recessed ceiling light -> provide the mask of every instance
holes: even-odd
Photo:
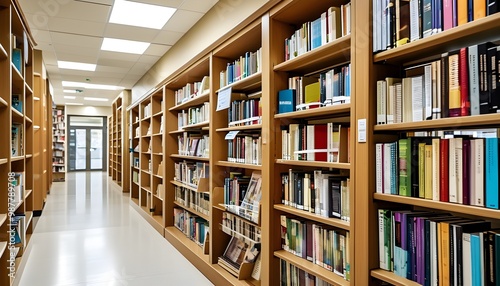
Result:
[[[92,64],[75,62],[62,61],[58,61],[58,67],[62,69],[71,69],[76,70],[91,71],[95,71],[96,67],[96,64]]]
[[[84,97],[84,100],[93,101],[108,101],[108,99],[106,98],[102,98],[88,97]]]
[[[70,105],[81,106],[84,104],[82,103],[65,103],[65,105]]]
[[[104,38],[102,43],[101,50],[117,52],[137,54],[143,54],[150,45],[150,43],[144,42],[135,41],[119,39],[108,38]]]
[[[125,88],[123,87],[110,85],[94,84],[80,82],[62,81],[62,86],[65,87],[76,87],[90,89],[110,90],[122,90]]]
[[[63,90],[64,93],[77,93],[76,90]]]
[[[169,7],[154,5],[122,0],[115,0],[109,22],[111,23],[135,26],[156,29],[161,29],[176,11],[176,9]]]
[[[76,99],[76,96],[64,96],[65,99]]]

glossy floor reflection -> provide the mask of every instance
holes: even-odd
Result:
[[[65,183],[54,183],[42,215],[38,221],[28,249],[28,259],[23,259],[21,266],[22,274],[17,279],[15,285],[30,286],[60,286],[64,285],[79,286],[87,285],[95,286],[108,285],[112,286],[167,285],[212,285],[208,279],[202,274],[130,207],[128,197],[108,183],[107,173],[93,172],[84,172],[80,173],[68,173]]]

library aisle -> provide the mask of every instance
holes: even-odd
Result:
[[[15,285],[79,286],[122,285],[212,285],[208,279],[191,264],[135,211],[130,207],[128,196],[122,194],[113,184],[109,183],[106,173],[96,172],[82,172],[80,173],[68,173],[66,182],[54,183],[42,215],[37,223],[28,248],[28,260],[21,263],[20,270],[24,268],[22,276],[17,276]]]

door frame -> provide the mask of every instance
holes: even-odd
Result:
[[[107,140],[108,133],[107,122],[107,116],[102,116],[80,115],[67,115],[68,128],[67,139],[68,144],[67,147],[68,161],[67,159],[68,165],[67,172],[76,172],[95,171],[102,172],[107,170],[107,155],[108,151]],[[73,130],[80,129],[86,129],[86,137],[87,145],[86,143],[87,153],[86,170],[71,170],[69,165],[70,163],[70,136],[72,128]],[[103,151],[103,159],[102,169],[90,169],[91,165],[90,150],[90,129],[102,129]],[[96,126],[71,126],[71,117],[84,117],[103,118],[103,126],[100,127]]]

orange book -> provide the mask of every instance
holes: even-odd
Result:
[[[482,0],[474,0],[473,3],[473,11],[474,15],[473,19],[476,20],[483,18],[486,16],[486,1]]]
[[[468,0],[457,0],[457,22],[458,26],[462,25],[468,22]]]

